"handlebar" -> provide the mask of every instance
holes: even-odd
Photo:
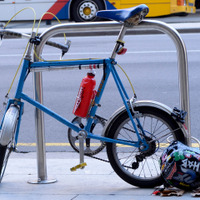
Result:
[[[23,33],[21,33],[13,31],[3,29],[1,30],[0,31],[0,39],[1,41],[4,35],[13,37],[22,38],[30,39],[31,37],[31,35]],[[62,56],[64,56],[64,54],[68,52],[69,48],[70,48],[71,42],[72,41],[68,40],[67,39],[66,44],[61,44],[56,42],[50,41],[48,41],[47,40],[46,45],[54,47],[62,50]]]
[[[3,29],[1,31],[0,29],[0,34],[2,38],[4,35],[13,37],[22,38],[30,38],[31,36],[27,34],[17,32]]]

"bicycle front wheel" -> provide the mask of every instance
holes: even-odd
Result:
[[[154,107],[146,106],[142,106],[140,107],[136,107],[134,111],[138,111],[137,116],[142,126],[145,133],[144,137],[142,133],[140,133],[141,137],[147,141],[149,145],[149,147],[146,151],[142,151],[141,148],[132,147],[118,144],[111,143],[107,143],[107,152],[110,163],[116,173],[125,181],[135,186],[146,188],[151,188],[162,184],[163,180],[161,176],[159,161],[161,155],[164,149],[168,146],[170,141],[177,140],[186,143],[185,139],[184,134],[174,119],[170,115],[159,109]],[[129,117],[125,109],[112,120],[110,126],[105,133],[107,137],[122,140],[126,140],[132,142],[138,140]]]
[[[13,150],[13,144],[15,133],[16,128],[18,120],[19,114],[19,110],[17,106],[10,106],[10,107],[7,111],[4,117],[2,125],[0,132],[0,182],[1,182],[7,165],[8,159],[12,150]]]

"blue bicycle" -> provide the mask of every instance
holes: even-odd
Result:
[[[84,59],[72,60],[50,61],[39,60],[33,62],[30,56],[34,45],[36,47],[43,39],[43,36],[37,37],[33,34],[32,35],[24,61],[14,99],[9,99],[4,116],[1,123],[0,130],[0,180],[2,180],[8,159],[11,152],[16,150],[21,120],[23,113],[24,101],[25,101],[69,127],[68,136],[70,142],[73,148],[80,153],[80,164],[73,169],[81,168],[85,165],[83,158],[84,154],[91,156],[98,153],[106,146],[109,161],[115,172],[125,181],[133,185],[141,187],[154,187],[163,183],[163,180],[160,173],[159,159],[165,147],[169,145],[170,141],[178,140],[186,144],[186,131],[184,127],[184,112],[177,109],[172,109],[165,105],[154,101],[136,101],[136,94],[130,99],[123,84],[115,68],[117,64],[115,57],[125,51],[123,38],[128,28],[132,28],[141,22],[148,12],[148,7],[144,4],[139,6],[127,9],[99,11],[96,16],[100,17],[115,20],[121,23],[122,27],[110,58],[104,59]],[[103,75],[98,87],[97,92],[91,102],[89,112],[85,118],[77,117],[71,122],[28,96],[23,91],[24,84],[29,73],[36,70],[54,69],[62,67],[72,69],[76,68],[81,69],[96,68],[103,69]],[[95,114],[101,102],[100,101],[108,80],[111,73],[123,101],[124,106],[119,109],[107,120]],[[92,139],[98,140],[102,143],[97,149],[93,150],[90,148]],[[46,44],[63,49],[62,45],[46,42]],[[103,128],[103,132],[99,133],[96,127],[100,124]],[[2,30],[0,35],[8,34],[6,30]],[[75,145],[78,140],[79,145]]]

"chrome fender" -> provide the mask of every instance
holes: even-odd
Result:
[[[133,104],[133,107],[141,107],[145,106],[152,107],[159,109],[167,113],[167,114],[171,116],[171,115],[173,111],[173,109],[164,104],[161,103],[156,101],[148,100],[143,100],[139,101],[135,101]],[[122,106],[122,107],[118,109],[118,110],[113,113],[113,114],[107,122],[105,126],[103,132],[103,134],[104,136],[107,130],[110,126],[111,125],[113,120],[122,112],[126,109],[125,106]],[[188,133],[186,129],[183,124],[182,124],[179,122],[175,121],[175,118],[174,120],[178,125],[181,129],[183,133],[185,138],[187,139],[188,137]]]
[[[15,132],[16,124],[17,120],[19,116],[19,109],[15,106],[11,106],[7,111],[4,117],[2,127],[0,131],[0,145],[4,146],[8,145],[12,138]]]

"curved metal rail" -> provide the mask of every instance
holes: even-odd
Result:
[[[189,93],[188,70],[187,55],[185,45],[178,32],[172,27],[163,22],[150,20],[145,20],[137,26],[133,27],[135,31],[142,30],[157,30],[162,32],[168,35],[173,41],[176,47],[177,52],[179,80],[180,105],[181,109],[186,111],[187,113],[186,121],[186,125],[188,129],[187,142],[190,146],[190,140],[191,136],[190,132],[191,128],[190,121],[190,116]],[[55,35],[63,33],[81,32],[84,33],[85,27],[93,29],[102,30],[103,27],[105,31],[107,27],[111,27],[114,29],[121,29],[121,24],[117,22],[95,22],[93,23],[73,23],[57,25],[50,28],[43,32],[40,37],[42,38],[40,45],[38,45],[36,49],[36,53],[39,57],[42,53],[44,45],[49,39]],[[45,151],[44,130],[44,124],[43,115],[42,111],[36,109],[36,115],[35,115],[37,135],[37,144],[38,174],[38,184],[40,181],[44,182],[47,180],[46,163]],[[34,72],[35,99],[41,103],[43,103],[42,78],[42,72]],[[34,61],[38,61],[35,56]]]

